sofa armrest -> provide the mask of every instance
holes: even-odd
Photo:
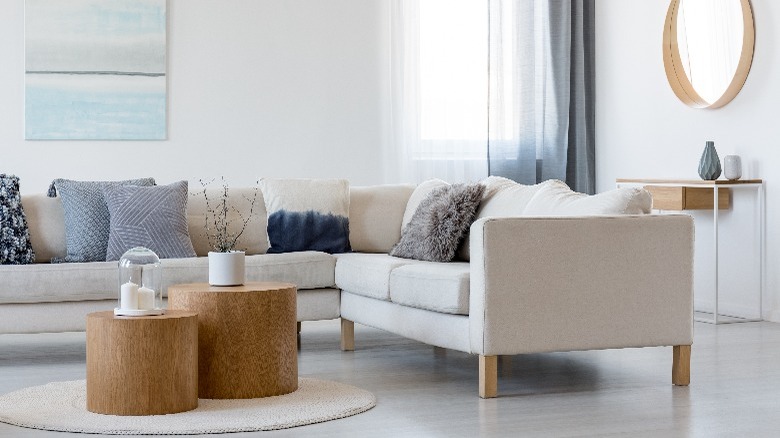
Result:
[[[691,345],[693,336],[693,219],[687,215],[482,218],[471,226],[470,332],[472,353],[487,355],[669,345]]]

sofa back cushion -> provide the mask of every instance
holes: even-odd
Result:
[[[354,252],[387,253],[400,239],[402,219],[408,202],[415,186],[411,184],[359,186],[350,187],[350,243]],[[61,197],[50,198],[43,194],[22,195],[33,249],[38,263],[47,263],[53,259],[64,259],[66,252],[64,216]],[[267,234],[267,214],[262,193],[258,190],[255,206],[245,232],[238,241],[237,248],[245,250],[247,255],[265,254],[269,246]],[[187,217],[190,237],[197,256],[206,256],[211,249],[205,234],[206,209],[204,194],[192,183],[187,208]],[[250,202],[255,192],[255,187],[229,187],[230,202],[245,216],[249,214]],[[206,189],[210,200],[219,199],[222,188],[216,187]],[[240,219],[236,212],[232,212],[234,226],[239,227]]]
[[[475,220],[486,217],[517,217],[523,215],[527,205],[541,187],[551,182],[547,181],[534,185],[524,185],[503,177],[491,176],[481,181],[485,188],[483,198],[478,210]],[[470,252],[469,235],[467,234],[458,250],[458,259],[470,261]]]
[[[353,251],[371,253],[388,253],[393,246],[399,241],[401,234],[401,226],[406,206],[416,186],[409,184],[400,184],[396,185],[384,185],[357,187],[350,187],[350,208],[349,213],[350,235],[350,243]]]
[[[558,180],[553,180],[540,188],[529,201],[524,212],[524,216],[543,216],[547,215],[556,216],[607,215],[634,214],[645,214],[650,213],[652,205],[652,197],[648,191],[642,188],[624,187],[593,195],[589,195],[572,191],[566,184]]]
[[[53,259],[63,260],[67,253],[65,234],[64,212],[61,197],[49,197],[44,194],[22,195],[22,203],[24,207],[32,246],[36,256],[36,263],[48,263]]]
[[[228,214],[230,232],[238,232],[243,224],[242,217],[250,219],[244,232],[237,241],[236,249],[245,251],[247,255],[265,254],[269,246],[267,235],[267,214],[262,193],[259,188],[251,187],[228,187],[229,202],[235,209]],[[206,188],[205,197],[202,188],[191,185],[190,190],[190,195],[187,206],[187,216],[189,233],[195,252],[199,256],[206,256],[211,249],[206,232],[206,221],[214,217],[207,214],[206,201],[206,195],[212,207],[221,198],[223,188],[215,186]],[[252,208],[252,199],[257,196]]]
[[[403,214],[403,219],[399,231],[402,231],[411,220],[421,202],[426,199],[433,190],[440,187],[448,186],[450,184],[440,179],[431,179],[421,183],[415,187],[406,204]]]

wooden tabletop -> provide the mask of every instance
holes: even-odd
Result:
[[[87,319],[114,320],[120,320],[137,321],[155,319],[170,319],[194,317],[197,316],[197,313],[184,310],[177,310],[167,309],[164,314],[160,315],[140,316],[125,316],[115,315],[113,311],[108,311],[94,312],[87,315]]]
[[[742,184],[761,184],[763,179],[750,179],[728,180],[727,179],[711,180],[681,179],[640,179],[632,178],[628,179],[622,178],[617,178],[616,183],[632,183],[655,184],[667,184],[690,185],[697,185],[708,186],[719,185]]]
[[[275,282],[246,282],[245,284],[237,286],[213,286],[206,283],[199,283],[177,284],[170,286],[178,291],[185,292],[197,292],[206,293],[210,292],[229,293],[264,292],[285,291],[297,286],[291,283]]]

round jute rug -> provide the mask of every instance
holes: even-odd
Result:
[[[58,382],[23,389],[0,396],[0,422],[23,427],[56,431],[124,435],[154,434],[161,435],[186,434],[208,434],[282,429],[338,419],[364,412],[375,406],[376,400],[372,393],[346,384],[309,378],[299,378],[299,390],[286,395],[256,399],[222,400],[200,399],[198,409],[178,414],[147,416],[117,416],[96,414],[86,410],[86,380]]]

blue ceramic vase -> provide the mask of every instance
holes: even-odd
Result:
[[[704,180],[716,180],[721,174],[721,167],[719,158],[713,141],[707,141],[699,163],[698,172],[700,177]]]

